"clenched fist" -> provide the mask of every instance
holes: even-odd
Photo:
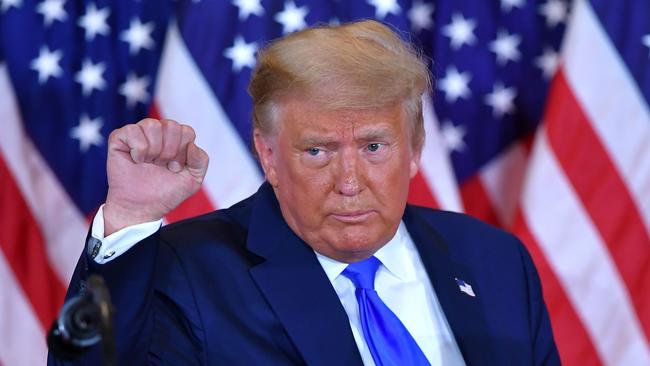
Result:
[[[198,191],[206,173],[208,165],[208,155],[194,143],[196,135],[191,127],[169,120],[143,119],[139,123],[127,125],[112,132],[109,138],[108,147],[107,172],[109,188],[104,208],[105,236],[127,226],[160,219],[190,196]]]

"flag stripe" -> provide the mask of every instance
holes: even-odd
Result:
[[[489,163],[479,172],[479,181],[485,194],[484,200],[493,207],[490,211],[486,210],[487,215],[491,215],[494,211],[501,226],[505,228],[511,228],[514,219],[520,196],[522,183],[524,178],[529,149],[523,142],[517,142],[510,147]],[[471,196],[468,192],[466,195]]]
[[[217,100],[189,54],[181,38],[176,24],[171,22],[162,56],[158,83],[156,87],[156,102],[161,115],[166,118],[175,119],[191,125],[195,129],[197,136],[196,143],[210,155],[210,168],[207,173],[203,185],[206,195],[215,206],[226,208],[255,192],[262,180],[260,172],[248,149],[242,141]]]
[[[217,209],[210,201],[206,194],[204,189],[200,189],[198,192],[188,198],[175,209],[166,215],[165,219],[168,223],[179,221],[194,216],[207,213]]]
[[[500,222],[497,213],[490,200],[487,192],[484,187],[478,174],[466,180],[460,187],[461,196],[463,200],[465,208],[465,212],[495,226],[499,226]]]
[[[59,281],[67,284],[72,275],[78,256],[82,249],[87,229],[87,221],[72,202],[63,188],[31,142],[25,134],[5,65],[0,64],[0,119],[4,127],[0,135],[0,155],[4,155],[4,160],[32,214],[38,225],[39,229],[46,240],[45,245],[50,264],[54,269]]]
[[[63,301],[65,293],[65,287],[59,280],[49,262],[45,251],[43,237],[5,163],[4,159],[0,156],[0,220],[3,224],[0,233],[0,248],[20,285],[30,302],[43,328],[47,328],[49,324],[56,316],[58,308]]]
[[[44,328],[41,322],[35,315],[29,300],[19,286],[13,272],[1,250],[0,252],[0,325],[0,364],[9,365],[44,365],[47,353]]]
[[[619,55],[606,34],[589,4],[582,0],[575,3],[570,29],[568,29],[562,53],[565,73],[569,85],[606,150],[620,173],[640,211],[647,231],[650,233],[650,164],[650,112],[637,86]]]
[[[423,98],[423,112],[425,135],[425,140],[422,152],[419,171],[421,175],[422,181],[428,185],[429,191],[435,198],[437,205],[431,207],[439,207],[443,209],[458,212],[463,212],[463,207],[451,164],[448,158],[448,153],[444,147],[438,128],[438,122],[433,109],[430,96],[425,95]]]
[[[560,69],[553,84],[546,115],[546,126],[549,142],[567,176],[604,242],[623,279],[647,338],[650,330],[650,276],[650,239],[634,201],[599,140],[568,86],[562,70]]]
[[[564,285],[571,302],[585,325],[603,362],[607,364],[650,364],[650,351],[621,278],[605,246],[575,193],[563,173],[555,155],[548,143],[545,131],[542,129],[538,134],[531,156],[530,167],[522,197],[522,212],[525,220],[541,251],[560,280]]]
[[[408,201],[410,204],[423,206],[428,207],[439,207],[439,206],[430,189],[428,184],[422,176],[421,172],[418,172],[415,177],[411,180],[409,188],[408,197]]]
[[[549,312],[555,340],[560,354],[562,363],[566,365],[600,365],[601,361],[588,334],[568,298],[564,287],[553,271],[526,224],[519,209],[514,217],[513,231],[526,246],[534,262],[543,285],[544,299]]]

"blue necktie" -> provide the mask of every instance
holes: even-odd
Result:
[[[411,365],[430,365],[424,354],[408,331],[398,318],[385,304],[379,297],[374,288],[374,281],[376,272],[381,262],[374,256],[365,260],[348,265],[342,274],[353,282],[356,288],[355,294],[359,305],[360,320],[366,342],[376,366]]]

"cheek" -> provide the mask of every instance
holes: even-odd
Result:
[[[410,160],[403,156],[394,156],[393,158],[377,165],[370,164],[367,169],[367,174],[370,185],[374,185],[382,188],[382,190],[393,192],[399,191],[404,185],[408,185],[411,177],[411,167]]]
[[[293,161],[280,171],[280,189],[288,200],[287,201],[294,209],[292,210],[298,221],[317,221],[321,210],[328,196],[332,186],[331,174],[325,170],[315,170],[307,168],[298,161]]]

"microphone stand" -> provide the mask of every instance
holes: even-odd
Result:
[[[88,280],[88,285],[94,295],[94,302],[99,310],[99,327],[102,346],[103,362],[105,366],[117,366],[115,341],[113,335],[113,319],[114,309],[110,299],[110,295],[103,279],[103,278],[97,275],[91,275]]]
[[[70,299],[65,303],[58,317],[54,322],[48,333],[47,342],[50,351],[55,358],[70,361],[74,360],[101,341],[103,365],[108,366],[117,366],[116,349],[113,334],[113,319],[114,309],[111,302],[109,292],[102,277],[95,275],[88,277],[86,290],[83,294]]]

